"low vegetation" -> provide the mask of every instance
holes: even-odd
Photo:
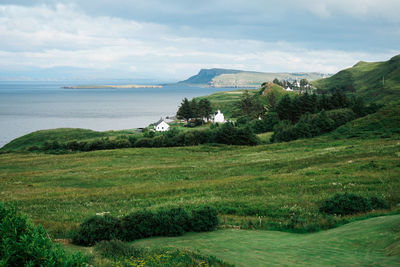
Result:
[[[65,253],[61,246],[53,244],[46,231],[42,226],[36,226],[25,216],[17,213],[16,209],[12,206],[6,206],[0,202],[0,265],[3,266],[80,266],[86,266],[86,260],[79,252],[71,255]]]
[[[93,245],[97,242],[105,240],[109,240],[118,239],[126,241],[133,241],[139,239],[155,236],[178,236],[191,231],[197,232],[210,231],[214,230],[218,224],[217,211],[210,207],[202,207],[194,209],[189,213],[186,210],[179,208],[166,208],[160,209],[154,212],[148,211],[137,211],[121,218],[115,218],[107,214],[103,216],[96,215],[85,220],[80,226],[73,236],[73,242],[78,245]]]

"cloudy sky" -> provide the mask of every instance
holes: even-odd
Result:
[[[141,79],[178,80],[184,79],[204,68],[220,67],[269,72],[314,72],[334,73],[359,61],[375,61],[386,60],[400,52],[400,0],[204,0],[200,1],[184,0],[62,0],[58,1],[44,0],[0,0],[0,79]]]

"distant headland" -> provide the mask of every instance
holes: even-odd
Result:
[[[122,89],[135,88],[162,88],[162,85],[80,85],[76,86],[64,86],[60,88],[67,89],[119,89],[124,88]]]

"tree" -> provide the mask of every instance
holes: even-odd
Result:
[[[276,107],[276,110],[278,114],[280,120],[290,120],[291,118],[291,114],[292,102],[288,94],[285,94],[279,102]]]
[[[210,101],[207,99],[201,99],[198,104],[198,108],[199,116],[202,118],[206,118],[208,121],[212,113],[212,110]]]
[[[183,118],[187,120],[192,117],[192,110],[191,105],[188,99],[186,98],[184,98],[177,112],[177,117],[179,118]]]
[[[251,119],[253,119],[257,118],[264,113],[264,108],[259,99],[250,95],[248,91],[246,90],[242,95],[240,100],[237,105],[238,105],[239,110],[241,111],[241,115],[247,116]]]
[[[200,117],[199,113],[199,109],[198,104],[196,100],[197,99],[192,99],[192,101],[190,101],[191,114],[190,117],[193,118],[198,118]]]
[[[276,98],[274,93],[272,90],[268,92],[266,97],[267,105],[266,107],[268,111],[272,111],[275,110],[276,106]]]

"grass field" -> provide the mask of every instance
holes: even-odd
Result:
[[[333,140],[326,137],[253,147],[219,146],[204,146],[177,148],[121,149],[62,155],[53,155],[30,153],[9,153],[0,155],[0,201],[14,202],[21,211],[28,214],[36,223],[42,223],[52,234],[63,237],[69,229],[75,227],[87,217],[99,212],[109,211],[113,216],[121,216],[138,209],[168,206],[178,206],[190,207],[202,205],[213,205],[219,210],[221,223],[226,225],[235,224],[245,228],[276,229],[291,227],[295,230],[329,228],[343,219],[323,216],[318,211],[320,202],[338,192],[351,192],[366,196],[377,196],[386,200],[395,208],[400,201],[400,163],[399,159],[400,143],[398,138],[363,140],[359,139]],[[260,227],[258,216],[263,216]]]
[[[175,248],[192,250],[208,255],[213,255],[236,266],[397,266],[400,262],[400,215],[373,218],[351,223],[331,230],[310,234],[297,234],[272,231],[226,230],[198,234],[192,233],[180,237],[168,238],[152,238],[135,242],[136,246],[151,248]]]

